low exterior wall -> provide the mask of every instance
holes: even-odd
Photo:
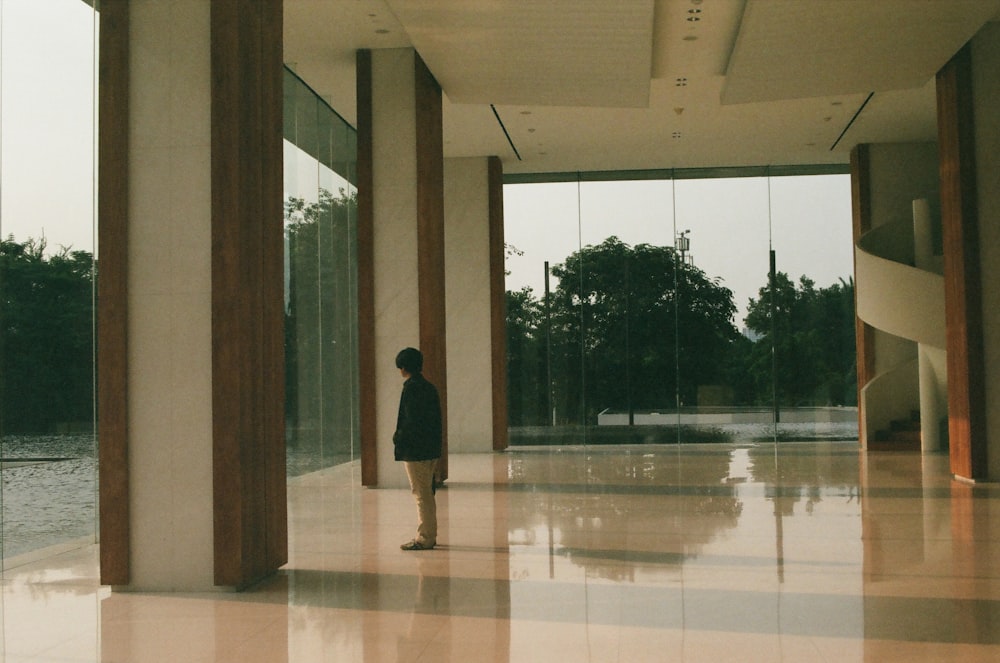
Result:
[[[637,412],[633,414],[634,425],[675,425],[770,424],[773,420],[773,410],[769,408],[733,408],[716,407],[712,408],[685,408],[679,412],[666,410],[659,412]],[[779,423],[843,423],[858,420],[858,407],[791,407],[779,409]],[[606,410],[598,415],[598,425],[611,425],[620,426],[629,424],[629,416],[627,412],[622,412]]]

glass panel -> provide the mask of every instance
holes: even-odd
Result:
[[[583,308],[586,349],[584,366],[586,442],[594,444],[674,442],[673,421],[661,421],[675,401],[675,364],[673,300],[672,196],[670,180],[590,182],[581,183],[581,238],[584,246],[573,263],[580,271],[583,287]]]
[[[839,176],[699,178],[697,172],[684,172],[685,179],[588,182],[566,183],[509,185],[505,187],[510,418],[512,444],[557,443],[695,442],[857,438],[849,177]],[[783,265],[807,275],[791,281]],[[549,275],[549,296],[545,295],[545,274]]]
[[[766,178],[749,177],[718,179],[688,179],[676,181],[677,311],[677,324],[680,442],[728,441],[770,438],[773,431],[771,409],[770,368],[766,354],[754,341],[754,336],[740,332],[750,299],[766,281],[768,268],[768,206]]]
[[[772,243],[775,259],[775,318],[773,326],[775,353],[776,388],[779,402],[777,434],[780,440],[856,440],[858,435],[852,229],[850,179],[848,175],[826,175],[771,178]]]
[[[0,5],[0,193],[0,291],[2,331],[0,342],[0,475],[3,568],[95,540],[97,492],[94,393],[94,290],[96,18],[93,8],[78,0],[54,0],[42,3],[1,0]]]
[[[509,437],[511,445],[552,444],[582,443],[582,403],[579,275],[566,270],[567,259],[580,249],[578,184],[574,183],[509,185],[504,187],[506,268]]]
[[[292,476],[356,459],[359,455],[356,314],[356,189],[352,181],[356,168],[356,140],[354,131],[290,71],[285,74],[285,144],[284,151],[286,270],[286,399],[288,470]]]

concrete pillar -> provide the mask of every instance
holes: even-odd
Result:
[[[100,218],[99,377],[102,582],[122,589],[152,591],[201,591],[244,586],[277,569],[287,558],[283,408],[281,152],[281,2],[168,0],[141,3],[112,0],[101,6]]]
[[[359,324],[360,328],[362,480],[366,486],[403,487],[409,485],[401,464],[394,461],[392,435],[395,428],[402,379],[394,364],[395,355],[404,347],[418,347],[425,356],[424,375],[438,387],[447,422],[447,376],[444,261],[444,216],[443,151],[440,88],[413,48],[360,51],[358,60],[359,226]],[[443,475],[447,474],[447,458],[442,461]]]
[[[449,384],[451,393],[448,424],[450,451],[455,452],[487,452],[493,449],[493,425],[492,354],[490,274],[487,268],[490,262],[489,189],[489,163],[487,158],[461,158],[445,160],[445,248],[447,269],[446,276]]]
[[[132,4],[131,120],[132,129],[129,249],[129,420],[132,521],[132,585],[138,588],[189,589],[212,587],[213,571],[211,305],[211,165],[210,8],[206,3],[179,11],[184,2]],[[180,36],[186,44],[181,57]]]

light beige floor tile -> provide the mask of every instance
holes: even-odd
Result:
[[[484,661],[605,662],[680,661],[1000,661],[1000,544],[1000,487],[954,488],[943,457],[914,454],[862,454],[850,443],[538,450],[452,456],[448,486],[439,492],[440,546],[431,552],[402,552],[397,546],[411,536],[417,514],[408,490],[361,488],[357,462],[289,480],[290,564],[272,578],[240,594],[116,594],[97,583],[97,546],[60,550],[60,555],[19,559],[2,574],[0,613],[3,661],[238,661],[249,663]]]

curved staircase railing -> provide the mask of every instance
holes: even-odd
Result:
[[[933,256],[930,239],[930,211],[926,201],[914,201],[914,219],[884,224],[865,234],[855,245],[855,267],[856,309],[858,317],[872,327],[892,336],[912,342],[908,344],[893,343],[889,363],[880,355],[876,364],[879,373],[861,389],[861,443],[868,449],[934,450],[941,447],[939,420],[946,412],[944,363],[945,339],[944,284],[940,256]],[[919,427],[914,425],[914,419],[919,419]]]

